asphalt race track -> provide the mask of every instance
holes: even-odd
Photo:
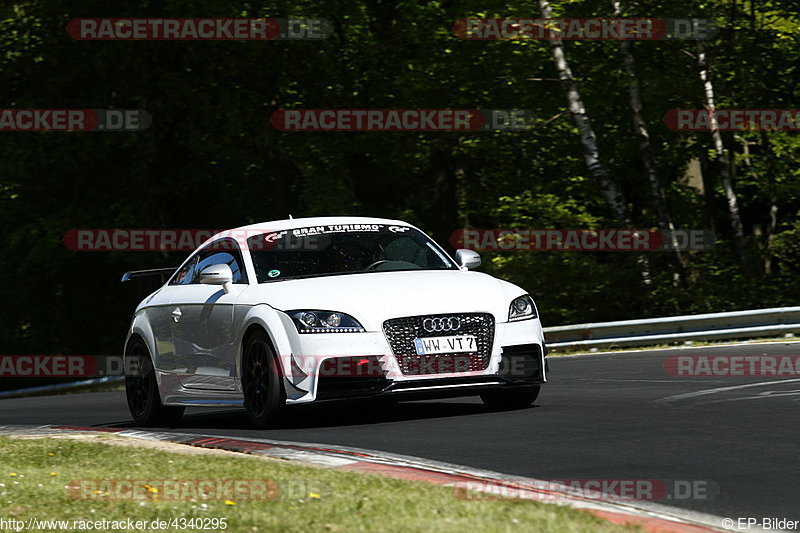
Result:
[[[677,355],[794,355],[800,353],[800,342],[634,352],[550,358],[550,379],[534,407],[520,411],[488,413],[477,398],[402,403],[382,412],[371,403],[342,403],[296,409],[290,421],[278,430],[258,431],[249,428],[244,412],[190,410],[175,431],[332,444],[388,451],[518,475],[547,479],[626,479],[697,480],[719,485],[719,493],[713,499],[661,502],[726,517],[771,517],[800,519],[800,402],[800,378],[729,378],[671,377],[663,368],[665,357]],[[105,427],[132,427],[122,391],[120,392],[0,400],[0,424],[59,424]]]

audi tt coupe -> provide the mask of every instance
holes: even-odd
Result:
[[[529,407],[546,381],[546,348],[536,305],[530,295],[516,285],[473,270],[481,264],[475,251],[460,249],[452,257],[417,227],[396,220],[356,217],[327,217],[283,220],[242,227],[217,234],[199,247],[178,269],[169,269],[169,281],[138,304],[125,342],[126,394],[131,414],[138,425],[174,424],[187,406],[244,407],[255,427],[270,427],[291,405],[339,399],[380,398],[395,400],[478,395],[491,410]],[[126,272],[123,281],[164,270]]]

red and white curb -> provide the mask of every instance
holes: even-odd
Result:
[[[447,463],[385,452],[330,445],[247,438],[241,439],[208,435],[132,430],[128,429],[49,425],[40,426],[6,425],[0,427],[0,434],[46,436],[71,431],[109,433],[125,437],[170,442],[206,448],[212,448],[304,462],[336,469],[376,474],[401,479],[418,481],[456,488],[469,483],[470,491],[481,491],[480,486],[513,490],[515,499],[544,500],[551,503],[588,511],[594,515],[615,523],[637,525],[647,532],[656,533],[725,531],[722,526],[723,517],[686,510],[646,501],[610,502],[606,499],[600,499],[580,490],[566,487],[561,491],[551,483],[531,478],[524,478]],[[548,489],[537,489],[537,484]],[[750,531],[762,531],[753,527]]]

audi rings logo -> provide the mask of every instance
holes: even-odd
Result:
[[[422,324],[426,332],[438,332],[457,331],[461,326],[461,320],[456,317],[442,317],[440,318],[428,318],[424,320]]]

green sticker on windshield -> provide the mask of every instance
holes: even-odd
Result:
[[[270,278],[274,278],[279,276],[280,274],[280,270],[275,269],[268,271],[268,275]]]

